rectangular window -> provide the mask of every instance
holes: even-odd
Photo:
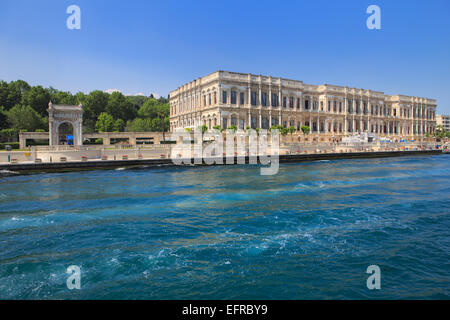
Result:
[[[305,100],[305,109],[308,110],[309,110],[309,100]]]
[[[256,92],[252,91],[251,94],[251,105],[256,106],[256,96],[257,96]]]
[[[262,100],[261,102],[262,106],[267,106],[267,97],[266,93],[262,92],[264,93],[261,93],[261,100]]]
[[[300,102],[300,98],[297,98],[297,109],[300,109],[301,103]]]
[[[337,102],[335,101],[334,100],[333,110],[336,114],[337,108]]]
[[[272,107],[277,107],[278,105],[278,98],[277,94],[274,94],[273,92],[272,97],[272,103],[271,101]]]
[[[211,104],[211,94],[208,94],[208,102],[210,106]]]
[[[328,101],[328,112],[332,111],[331,110],[331,101]]]
[[[217,104],[217,95],[215,91],[214,94],[214,104]]]
[[[287,126],[287,121],[283,121],[283,127],[286,128]]]
[[[240,94],[240,104],[243,105],[244,105],[244,94],[242,91]]]
[[[256,119],[255,117],[251,117],[251,127],[252,129],[256,129],[257,127],[256,123]]]
[[[292,108],[290,109],[294,108],[294,99],[295,98],[291,97],[289,99],[289,108]]]
[[[225,91],[223,91],[222,103],[225,104],[227,103],[227,92]]]
[[[230,101],[231,99],[231,104],[236,104],[236,93],[235,91],[231,91],[231,96]]]
[[[287,106],[287,101],[286,97],[283,97],[283,108],[286,108]]]

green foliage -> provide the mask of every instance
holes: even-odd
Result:
[[[6,128],[8,125],[6,112],[5,114],[5,108],[2,106],[0,106],[0,129]]]
[[[109,114],[105,112],[102,112],[99,116],[96,123],[96,130],[101,133],[102,132],[110,132],[114,131],[115,127],[115,122],[113,117]]]
[[[149,98],[138,111],[138,116],[142,118],[155,118],[158,116],[158,112],[160,104],[157,100],[153,98]]]
[[[191,132],[191,128],[185,128],[185,131],[189,133]]]
[[[217,125],[213,126],[213,128],[214,129],[221,132],[222,130],[220,126],[221,125]]]
[[[38,112],[39,115],[44,116],[47,114],[48,105],[51,99],[51,95],[48,89],[45,89],[41,86],[33,86],[28,90],[24,92],[22,96],[22,100],[21,104],[31,106],[34,110]]]
[[[301,131],[305,134],[309,134],[310,130],[310,127],[308,126],[302,125],[300,129],[301,129]]]
[[[296,132],[296,128],[293,126],[291,126],[287,128],[287,130],[289,134],[294,134],[292,133]]]
[[[150,132],[152,128],[151,119],[147,118],[148,119],[137,118],[135,119],[127,122],[127,131],[134,132]]]
[[[48,125],[45,118],[41,117],[31,106],[16,105],[8,111],[6,111],[6,115],[9,123],[11,127],[19,131],[23,131],[32,132],[38,129],[45,129]]]
[[[198,129],[199,130],[201,130],[202,134],[206,132],[208,129],[209,128],[205,125],[201,125],[203,126],[199,126]]]
[[[231,125],[227,127],[227,130],[233,133],[237,131],[237,126],[235,125]]]
[[[123,132],[125,127],[125,123],[124,120],[120,119],[116,119],[118,120],[115,120],[114,125],[114,131]]]
[[[170,126],[169,116],[170,110],[167,98],[163,97],[156,99],[152,97],[138,96],[125,96],[119,92],[109,94],[99,90],[95,90],[87,94],[80,92],[73,95],[69,92],[62,91],[52,88],[44,88],[40,86],[31,86],[23,80],[13,81],[9,83],[0,80],[0,107],[0,126],[0,130],[14,125],[14,130],[28,131],[32,129],[44,129],[48,128],[48,123],[42,124],[46,121],[48,105],[50,101],[54,104],[71,105],[83,104],[83,132],[90,133],[97,131],[97,123],[101,113],[106,113],[113,117],[113,125],[111,126],[108,119],[104,115],[98,125],[101,130],[116,131],[121,131],[125,130],[132,131],[167,131]],[[17,115],[17,108],[12,112],[10,112],[10,120],[6,114],[16,105],[21,106],[23,111],[28,110],[27,105],[36,112],[29,115]],[[102,123],[103,120],[108,120],[108,123]]]
[[[35,132],[47,132],[43,129],[36,129]]]
[[[30,86],[26,82],[22,80],[16,80],[18,81],[13,81],[8,84],[8,83],[4,81],[0,81],[0,105],[4,106],[5,110],[9,110],[14,106],[21,103],[23,93],[29,90]]]
[[[19,149],[20,147],[20,143],[18,142],[3,142],[5,143],[0,143],[0,149],[4,150],[6,146],[7,145],[11,146],[11,149]]]
[[[126,121],[136,118],[137,111],[133,104],[123,94],[119,92],[113,92],[109,97],[108,102],[106,106],[105,112],[113,116],[114,119],[122,119]]]
[[[280,125],[275,125],[277,126],[272,126],[268,129],[270,130],[268,131],[277,130],[284,136],[288,134],[289,132],[289,130]],[[295,128],[294,129],[295,131]]]

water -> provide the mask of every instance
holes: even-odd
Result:
[[[450,155],[382,159],[322,161],[281,165],[279,173],[273,176],[260,176],[258,166],[186,167],[165,167],[137,170],[119,170],[19,175],[0,178],[0,299],[340,299],[450,299]],[[366,268],[374,263],[381,268],[381,290],[368,290]],[[81,290],[68,290],[66,268],[71,265],[81,266]]]

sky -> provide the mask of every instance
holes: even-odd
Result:
[[[22,79],[33,85],[51,86],[58,89],[71,92],[116,89],[126,94],[153,93],[163,96],[185,83],[219,70],[268,75],[298,80],[311,84],[331,84],[382,91],[388,94],[401,94],[437,99],[438,113],[450,114],[450,0],[409,1],[403,0],[338,1],[236,0],[165,0],[161,1],[47,0],[36,1],[12,0],[0,0],[0,79],[8,81]],[[381,10],[381,30],[369,30],[366,25],[368,5],[377,4]],[[68,5],[78,5],[81,11],[81,30],[69,30],[66,25]]]

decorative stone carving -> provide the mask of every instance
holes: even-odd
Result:
[[[47,110],[49,114],[49,145],[59,145],[59,130],[61,125],[65,123],[71,124],[73,128],[74,145],[82,145],[83,140],[82,137],[82,117],[83,111],[81,103],[78,106],[74,105],[53,105],[50,100],[49,107]]]

